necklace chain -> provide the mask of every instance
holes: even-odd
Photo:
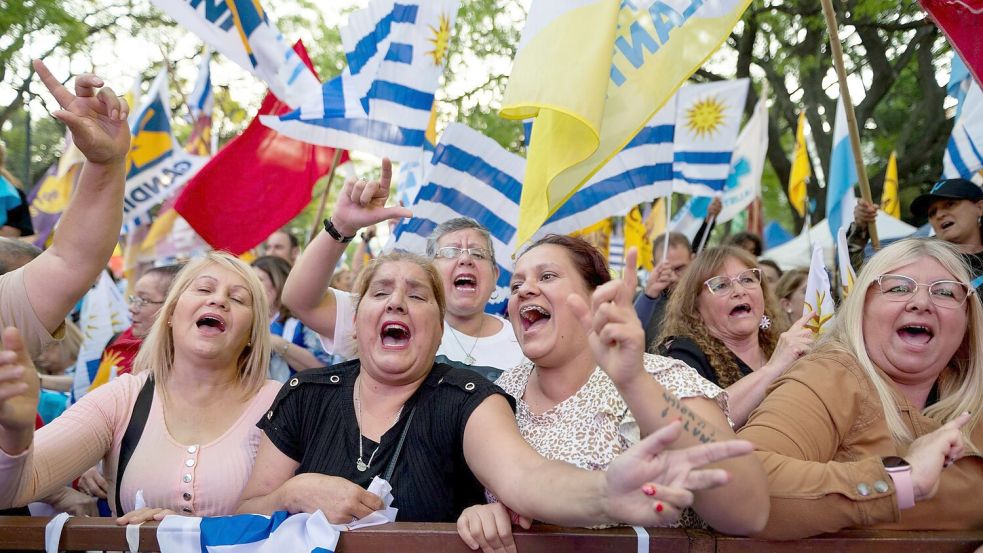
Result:
[[[470,350],[466,354],[464,361],[465,365],[473,365],[477,360],[472,356],[481,334],[485,320],[485,315],[483,314],[478,330],[478,334],[475,338]],[[458,335],[461,333],[448,324],[448,326],[451,330],[454,337],[461,350],[465,352],[465,348]]]
[[[360,380],[356,378],[353,400],[355,404],[357,417],[356,421],[359,432],[359,455],[356,461],[356,467],[359,472],[363,472],[370,468],[375,455],[381,446],[381,436],[379,442],[375,448],[371,453],[368,461],[363,461],[363,438],[361,430],[360,423],[362,416],[359,389]],[[394,425],[398,420],[405,405],[401,405],[393,418],[392,424]]]

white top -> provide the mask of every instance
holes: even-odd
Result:
[[[507,370],[526,361],[509,321],[497,316],[492,316],[503,325],[500,331],[490,336],[478,338],[456,331],[445,320],[442,341],[436,355],[443,355],[451,360],[464,363],[469,354],[475,361],[471,365],[491,367],[502,370]],[[354,335],[354,315],[355,309],[352,295],[346,292],[330,288],[336,299],[336,316],[334,336],[330,339],[321,335],[321,342],[326,350],[345,359],[352,359],[358,355]]]

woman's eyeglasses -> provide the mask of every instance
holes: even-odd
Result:
[[[966,284],[955,280],[941,280],[930,283],[919,283],[907,276],[890,274],[879,275],[876,282],[879,288],[880,293],[890,300],[895,301],[906,301],[916,294],[919,287],[926,287],[931,301],[934,305],[944,308],[954,308],[961,307],[969,296],[977,292]]]
[[[491,259],[491,254],[487,249],[478,247],[474,248],[461,248],[448,246],[448,247],[439,248],[436,252],[435,258],[440,258],[454,260],[458,259],[462,254],[466,253],[475,260],[484,260]]]
[[[718,276],[712,277],[704,282],[704,284],[712,295],[723,295],[731,293],[735,282],[739,284],[746,290],[753,290],[759,288],[761,284],[761,271],[755,267],[741,272],[736,277]]]
[[[139,296],[133,295],[129,295],[127,298],[129,303],[137,309],[141,309],[148,305],[160,305],[164,303],[163,301],[152,301]]]

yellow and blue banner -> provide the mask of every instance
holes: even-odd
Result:
[[[77,359],[71,393],[71,402],[78,402],[90,389],[113,380],[116,376],[113,360],[109,359],[102,363],[102,355],[106,346],[114,335],[123,331],[130,326],[130,316],[122,294],[110,277],[107,271],[102,271],[97,282],[83,297],[79,323],[83,338]]]
[[[884,183],[881,200],[881,209],[889,215],[897,219],[901,218],[899,198],[899,186],[896,153],[892,151],[889,158],[885,174]]]
[[[751,0],[701,0],[629,2],[618,0],[537,0],[532,4],[517,52],[502,109],[502,117],[521,120],[535,117],[522,196],[522,208],[519,223],[519,243],[524,242],[609,160],[622,150],[692,73],[721,45]]]

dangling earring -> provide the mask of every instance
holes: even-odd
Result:
[[[490,295],[490,299],[493,300],[497,300],[499,297],[498,290],[496,290]]]
[[[769,317],[766,316],[768,315],[763,315],[759,323],[759,327],[761,330],[765,330],[769,329],[771,325],[771,321]]]
[[[170,320],[167,321],[167,326],[170,327],[172,327],[172,321]]]

